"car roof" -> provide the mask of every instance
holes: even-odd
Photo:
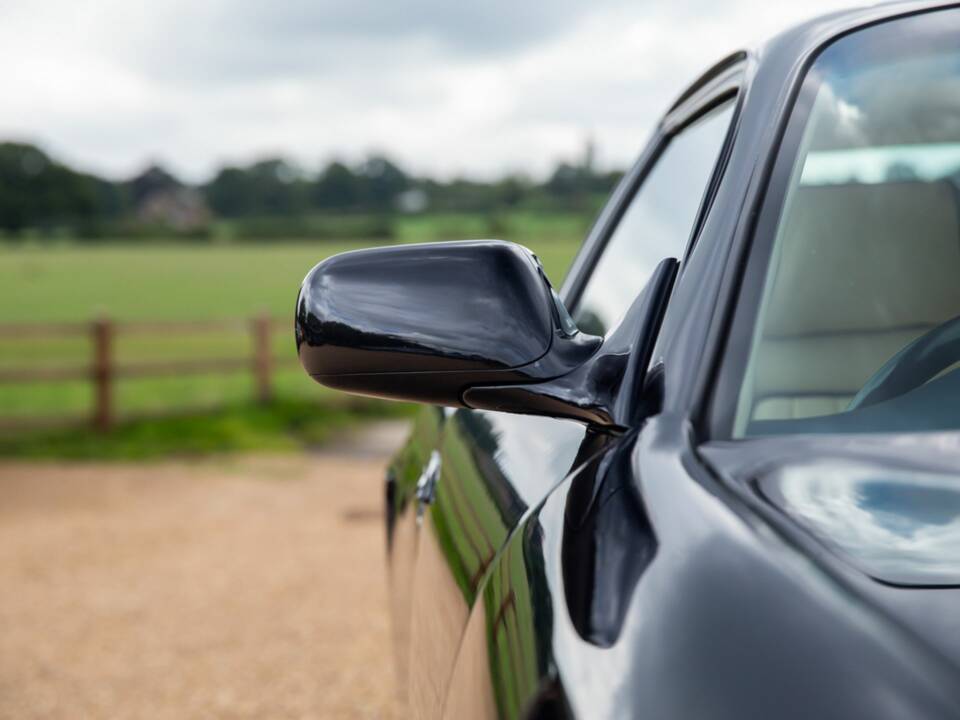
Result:
[[[730,77],[740,74],[748,60],[752,59],[759,63],[790,59],[780,57],[784,52],[796,56],[809,56],[839,37],[863,27],[894,18],[931,10],[960,6],[957,1],[937,0],[895,0],[877,4],[852,7],[813,17],[776,34],[756,49],[741,49],[731,53],[707,69],[683,90],[667,111],[666,117],[689,114],[683,109],[699,96],[716,92],[716,88],[728,82]]]

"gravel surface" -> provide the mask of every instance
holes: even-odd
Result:
[[[0,718],[400,718],[395,707],[385,580],[381,482],[386,452],[403,429],[375,428],[368,443],[351,443],[348,453],[293,456],[251,456],[141,464],[0,464]]]

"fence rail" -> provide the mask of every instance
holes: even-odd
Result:
[[[278,368],[295,365],[297,358],[290,356],[274,356],[271,343],[275,332],[291,333],[291,319],[261,315],[246,319],[179,321],[116,321],[103,317],[88,323],[0,324],[0,340],[7,342],[87,336],[92,344],[90,364],[61,367],[0,367],[0,384],[47,383],[86,379],[93,384],[93,405],[89,415],[54,416],[0,417],[0,429],[46,427],[88,424],[101,431],[109,431],[117,421],[114,388],[119,379],[163,377],[232,372],[250,372],[253,376],[257,402],[268,403],[273,397],[273,376]],[[119,363],[116,356],[116,339],[122,335],[149,335],[167,337],[207,332],[247,333],[251,339],[252,354],[240,356]]]

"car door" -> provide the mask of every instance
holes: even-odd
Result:
[[[422,411],[411,441],[393,463],[389,514],[396,518],[391,534],[392,590],[401,679],[415,714],[424,718],[441,718],[457,659],[469,617],[509,537],[570,472],[617,445],[617,437],[599,433],[572,421],[469,410],[446,411],[429,409]],[[665,257],[683,258],[728,135],[734,106],[727,93],[719,107],[716,102],[678,127],[662,127],[638,164],[618,189],[578,258],[563,292],[582,331],[601,335],[610,332],[645,285],[656,265]],[[523,618],[503,617],[505,652],[517,652],[517,643],[537,642],[535,627],[524,627]],[[524,702],[528,688],[514,696],[516,704]],[[513,715],[510,707],[500,707],[497,714]]]

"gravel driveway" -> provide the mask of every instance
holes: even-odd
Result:
[[[385,456],[399,435],[395,426],[377,430],[336,454],[238,457],[143,464],[0,464],[0,718],[399,718],[390,712],[394,694],[385,588],[381,481]]]

